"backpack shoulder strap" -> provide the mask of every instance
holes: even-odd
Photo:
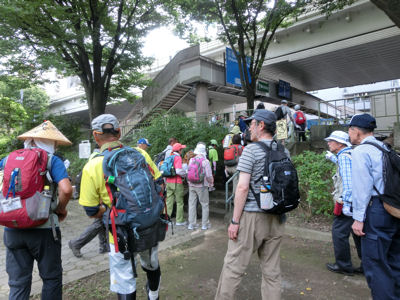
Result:
[[[45,175],[50,184],[53,184],[53,180],[51,174],[52,163],[52,159],[54,155],[50,153],[47,153],[47,158],[46,173]],[[53,192],[55,189],[54,187]]]
[[[390,152],[390,150],[387,150],[381,146],[377,144],[372,142],[367,141],[362,144],[360,145],[362,145],[366,144],[371,145],[375,147],[383,152]]]
[[[47,164],[46,168],[49,172],[51,171],[52,163],[53,154],[49,153],[48,152],[47,160]]]
[[[258,182],[263,176],[268,176],[269,172],[268,167],[270,163],[270,152],[272,151],[272,147],[270,146],[268,146],[264,143],[260,141],[255,143],[264,150],[265,154],[265,162],[263,174],[259,179],[254,182]]]

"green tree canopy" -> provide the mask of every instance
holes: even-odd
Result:
[[[45,91],[37,86],[29,83],[26,79],[22,79],[14,76],[6,76],[2,75],[4,76],[0,76],[0,94],[16,102],[21,103],[26,113],[30,117],[24,120],[24,127],[28,128],[32,126],[43,119],[45,114],[48,109],[49,103],[49,98]]]
[[[22,105],[14,101],[7,97],[0,95],[0,124],[2,124],[0,127],[0,133],[9,135],[16,131],[22,127],[23,123],[28,117],[26,112]]]
[[[247,109],[254,109],[254,100],[256,93],[256,83],[259,77],[266,55],[268,49],[278,28],[282,26],[286,26],[293,22],[298,15],[312,9],[319,9],[323,13],[328,14],[334,10],[341,8],[345,5],[354,1],[350,0],[274,0],[176,0],[181,17],[188,18],[209,24],[214,23],[219,24],[219,38],[231,47],[238,61],[242,87],[245,92],[247,100]],[[246,56],[250,57],[249,74],[245,72],[247,63]],[[185,26],[181,26],[181,36],[184,31]]]
[[[33,1],[19,0],[0,0],[0,54],[8,56],[8,71],[12,74],[16,74],[22,67],[26,73],[53,68],[65,75],[78,75],[84,88],[91,118],[103,113],[107,102],[113,99],[124,98],[129,100],[134,98],[133,94],[129,93],[129,89],[135,86],[142,86],[147,83],[140,71],[143,67],[152,61],[148,58],[142,56],[141,49],[145,35],[152,29],[163,23],[167,19],[162,8],[163,0],[89,0],[85,1],[77,0],[37,0]]]

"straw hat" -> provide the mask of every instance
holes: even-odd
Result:
[[[19,136],[18,135],[18,139],[23,140],[25,140],[31,138],[33,139],[36,138],[46,139],[56,141],[58,145],[72,145],[72,142],[67,139],[52,123],[51,121],[46,121],[34,128],[26,132]]]

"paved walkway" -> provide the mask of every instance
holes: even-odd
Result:
[[[84,211],[76,200],[71,200],[68,206],[68,216],[65,221],[61,223],[62,241],[63,279],[64,284],[80,279],[101,271],[108,269],[108,259],[107,254],[98,254],[98,241],[97,237],[80,250],[84,256],[81,258],[76,258],[68,247],[68,241],[78,235],[93,221],[87,217]],[[187,230],[186,226],[174,226],[174,234],[172,235],[171,227],[168,232],[166,239],[160,245],[160,251],[180,244],[196,238],[200,236],[205,235],[212,239],[222,228],[225,232],[226,226],[222,218],[214,218],[210,217],[212,228],[206,231],[199,230],[191,231]],[[322,232],[295,227],[287,226],[285,230],[288,237],[293,238],[295,237],[326,242],[330,243],[331,239],[330,233]],[[9,290],[7,282],[8,278],[5,269],[5,248],[2,241],[3,233],[3,227],[0,226],[0,275],[0,300],[7,299]],[[33,275],[32,290],[31,295],[40,294],[42,283],[35,263]]]
[[[63,284],[77,280],[108,268],[108,258],[107,254],[98,254],[98,241],[97,237],[81,249],[82,258],[76,258],[72,253],[68,246],[68,241],[77,236],[83,231],[85,227],[91,223],[92,219],[88,218],[77,200],[71,200],[68,206],[68,215],[66,220],[61,223],[62,241],[62,254],[63,276]],[[173,231],[173,235],[170,227],[166,238],[160,245],[160,250],[168,248],[205,234],[209,234],[225,226],[221,219],[214,218],[210,218],[212,228],[206,231],[198,230],[193,231],[187,230],[187,226],[174,226]],[[7,283],[8,277],[5,268],[5,247],[3,243],[3,227],[0,225],[0,235],[1,239],[0,246],[0,280],[0,300],[8,299],[9,288]],[[37,267],[35,262],[33,274],[32,287],[31,295],[38,294],[41,292],[42,283],[38,273]]]

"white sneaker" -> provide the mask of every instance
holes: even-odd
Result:
[[[193,230],[198,228],[198,225],[196,224],[192,225],[194,224],[189,224],[188,226],[188,230]]]
[[[201,229],[203,230],[206,230],[211,228],[211,223],[208,222],[204,227],[203,225]]]
[[[188,223],[185,221],[183,222],[176,222],[175,225],[178,226],[184,226]]]

